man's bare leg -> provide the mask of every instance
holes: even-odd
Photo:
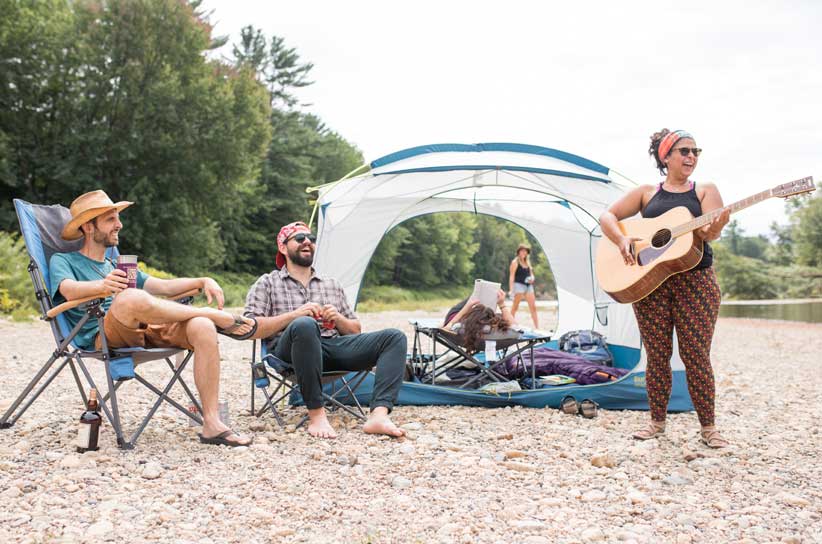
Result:
[[[389,413],[388,408],[381,406],[376,406],[371,412],[367,421],[363,426],[363,432],[370,434],[382,434],[395,437],[400,437],[405,435],[405,431],[394,424],[389,417]]]
[[[338,435],[329,422],[324,406],[316,409],[309,409],[308,412],[309,421],[307,429],[308,433],[314,437],[332,439],[337,438]]]
[[[186,333],[189,341],[194,348],[194,378],[202,406],[203,425],[202,436],[212,438],[229,429],[219,418],[218,406],[219,398],[220,363],[216,329],[214,324],[210,319],[203,317],[195,317],[186,322]],[[248,444],[252,441],[247,437],[234,433],[226,437],[227,440],[241,444]]]
[[[198,308],[154,297],[147,292],[137,289],[128,289],[115,296],[110,310],[119,322],[128,327],[136,328],[140,323],[157,324],[182,322],[197,317],[205,317],[221,328],[226,328],[234,325],[234,317],[227,312],[210,308]],[[242,335],[250,331],[253,325],[252,320],[247,320],[246,324],[234,330],[234,334]]]

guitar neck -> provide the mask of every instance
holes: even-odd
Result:
[[[677,237],[702,227],[710,223],[728,208],[733,213],[741,210],[772,197],[772,189],[768,189],[727,206],[700,216],[688,222],[678,226],[672,229],[672,237]]]

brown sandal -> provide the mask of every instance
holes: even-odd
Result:
[[[721,436],[718,430],[714,426],[709,428],[703,428],[700,432],[702,442],[710,448],[717,449],[730,446],[730,442]]]
[[[644,428],[633,433],[632,437],[639,440],[647,440],[655,438],[664,434],[665,428],[665,424],[651,420],[649,424]]]

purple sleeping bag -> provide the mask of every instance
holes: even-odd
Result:
[[[621,377],[628,373],[627,369],[616,368],[593,363],[582,357],[574,354],[545,347],[533,349],[533,354],[536,367],[535,371],[536,377],[558,374],[575,378],[576,382],[581,385],[588,385],[608,382]],[[506,359],[497,368],[500,373],[512,380],[530,376],[531,372],[531,361],[530,350],[521,353],[522,360],[520,362],[519,356],[513,356]]]

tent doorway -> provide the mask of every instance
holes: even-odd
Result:
[[[504,291],[509,292],[510,267],[518,246],[524,243],[532,248],[529,258],[534,274],[534,288],[537,301],[538,323],[540,328],[555,330],[557,323],[556,285],[549,260],[536,238],[516,223],[481,213],[465,212],[443,212],[414,217],[393,227],[380,241],[365,271],[359,302],[365,310],[385,309],[426,310],[445,310],[470,294],[475,279],[479,278],[499,283]],[[530,328],[533,324],[527,300],[521,299],[517,313],[517,322]]]

